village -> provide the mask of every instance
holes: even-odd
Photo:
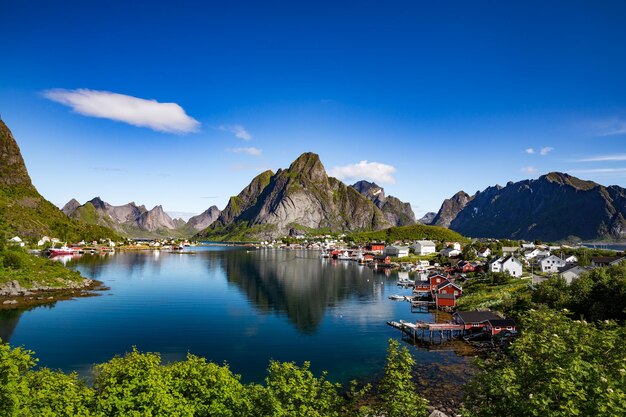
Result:
[[[451,319],[445,322],[403,321],[388,321],[389,325],[400,330],[409,342],[442,343],[457,337],[469,342],[484,340],[503,342],[518,334],[518,326],[514,320],[506,317],[499,312],[486,309],[478,311],[462,311],[457,308],[458,301],[464,296],[464,285],[489,275],[501,276],[527,284],[530,288],[552,277],[560,277],[568,284],[593,269],[606,267],[626,261],[626,256],[617,252],[598,251],[579,246],[551,245],[536,242],[520,242],[515,246],[507,246],[511,241],[501,242],[495,239],[475,240],[464,245],[460,242],[438,242],[431,240],[422,240],[395,242],[389,245],[383,242],[374,242],[361,245],[349,245],[331,238],[326,238],[322,241],[282,245],[286,249],[308,249],[321,250],[321,258],[337,262],[357,262],[383,272],[389,276],[391,270],[397,271],[399,288],[412,288],[411,295],[389,295],[389,300],[409,302],[411,311],[416,313],[436,310],[452,313]]]

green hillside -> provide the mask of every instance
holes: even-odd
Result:
[[[356,242],[366,242],[381,241],[390,242],[406,240],[418,240],[425,239],[429,240],[467,242],[469,240],[458,233],[448,229],[437,226],[430,226],[419,224],[414,225],[393,227],[377,231],[361,232],[350,233],[347,238]]]
[[[74,241],[82,239],[91,240],[102,238],[117,238],[116,233],[105,227],[94,225],[89,225],[70,219],[55,206],[41,196],[32,184],[18,146],[11,132],[1,119],[0,122],[0,228],[3,233],[10,237],[15,235],[32,240],[38,239],[45,235],[69,241]]]

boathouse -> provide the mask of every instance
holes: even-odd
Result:
[[[455,294],[441,293],[437,293],[435,299],[437,308],[450,308],[456,306],[456,301],[457,297]]]
[[[390,258],[391,257],[383,255],[379,255],[374,257],[374,261],[379,264],[388,265],[391,263]]]
[[[486,321],[483,330],[487,332],[491,335],[496,335],[504,331],[513,332],[517,330],[515,321],[511,319],[503,319],[491,319]]]
[[[482,329],[485,325],[487,321],[492,320],[501,320],[502,317],[493,312],[489,311],[458,311],[453,314],[454,322],[460,325],[463,325],[465,330],[477,330]]]

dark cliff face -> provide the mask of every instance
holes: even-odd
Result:
[[[457,216],[473,198],[463,191],[460,191],[449,199],[445,199],[438,213],[434,217],[430,224],[445,227],[449,227],[451,223]]]
[[[410,225],[415,223],[415,216],[410,203],[405,203],[393,196],[386,196],[383,188],[374,183],[362,180],[350,186],[371,201],[384,213],[385,217],[389,223],[395,226],[401,226]]]
[[[335,230],[380,229],[390,225],[380,209],[354,189],[334,178],[328,176],[317,154],[304,153],[293,162],[287,170],[279,170],[274,174],[270,171],[266,171],[253,179],[251,183],[236,196],[232,197],[227,206],[216,221],[207,229],[199,234],[200,238],[223,230],[225,235],[239,224],[265,231],[256,235],[262,237],[272,237],[287,234],[294,229],[310,229],[329,228]]]
[[[467,236],[555,241],[574,236],[584,239],[592,239],[603,237],[622,238],[626,237],[626,190],[618,186],[605,187],[594,182],[582,180],[564,173],[551,173],[534,180],[527,180],[508,184],[504,187],[490,187],[472,197],[451,221],[449,228]]]
[[[4,122],[0,119],[0,185],[5,186],[10,186],[23,185],[21,186],[32,188],[32,184],[18,145],[10,130]]]

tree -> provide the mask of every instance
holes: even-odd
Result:
[[[398,341],[390,339],[387,351],[387,362],[384,371],[384,375],[379,386],[379,394],[381,402],[379,412],[384,414],[388,417],[413,417],[427,414],[427,402],[417,394],[415,384],[412,378],[412,373],[415,361],[406,347],[400,347]]]
[[[595,325],[582,321],[573,321],[562,313],[547,309],[527,312],[522,321],[523,335],[513,342],[508,353],[493,356],[478,363],[482,370],[467,387],[466,392],[464,416],[477,417],[508,416],[512,417],[541,416],[626,416],[626,356],[623,350],[623,341],[626,336],[626,327],[610,322]]]
[[[31,356],[33,352],[19,348],[11,349],[9,345],[4,343],[0,339],[0,417],[13,417],[23,406],[28,394],[28,386],[24,376],[37,362]]]
[[[266,379],[266,395],[262,407],[263,412],[258,414],[279,417],[330,417],[339,416],[343,405],[343,400],[338,394],[339,385],[333,384],[326,380],[326,373],[317,379],[309,369],[311,364],[305,361],[301,368],[292,362],[283,363],[271,361],[268,370],[268,375]]]
[[[140,353],[135,348],[123,357],[117,357],[103,364],[96,365],[94,386],[96,397],[95,411],[108,415],[114,415],[138,417],[145,416],[194,416],[193,408],[185,398],[173,388],[172,372],[164,372],[164,368],[160,365],[161,360],[160,355],[153,353]]]

